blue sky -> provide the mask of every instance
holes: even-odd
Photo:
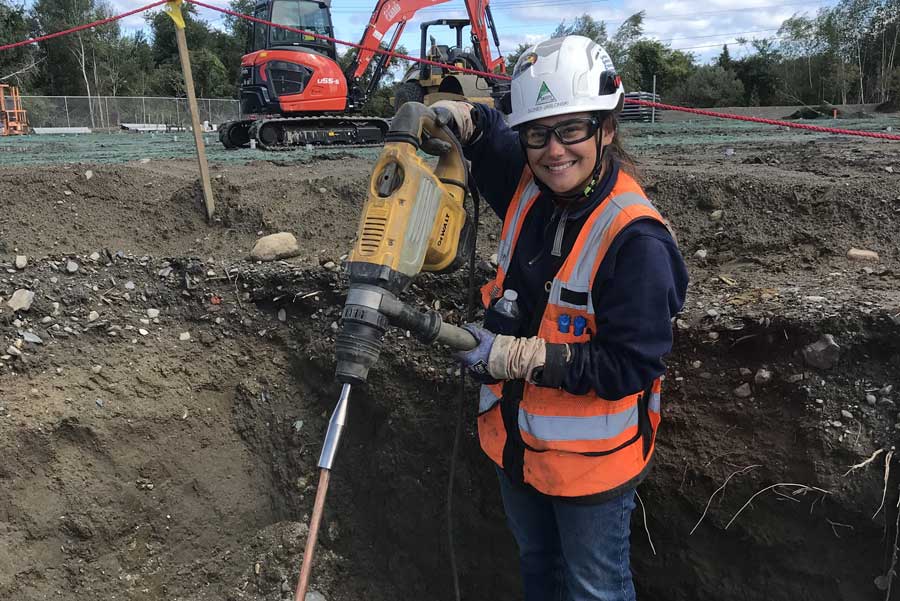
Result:
[[[504,54],[514,50],[522,42],[534,42],[547,37],[563,19],[570,21],[585,13],[605,22],[611,34],[628,15],[645,10],[645,36],[668,43],[671,47],[694,53],[704,63],[720,52],[722,44],[728,43],[732,56],[740,56],[750,50],[735,44],[736,38],[774,38],[782,21],[796,13],[813,15],[821,8],[833,5],[835,0],[789,0],[780,3],[775,0],[708,0],[703,2],[683,0],[661,0],[653,3],[643,0],[613,0],[588,2],[581,0],[493,0],[491,6],[501,41],[500,49]],[[332,0],[332,12],[337,38],[358,42],[374,6],[374,0]],[[419,42],[419,23],[425,20],[466,17],[464,0],[450,0],[442,4],[422,10],[407,25],[401,40],[411,54],[417,54]],[[110,0],[114,11],[123,12],[146,4],[146,0]],[[209,22],[221,26],[222,14],[200,8],[200,15]],[[123,21],[125,29],[141,28],[144,22],[138,15]],[[211,4],[227,6],[227,0],[206,0]]]

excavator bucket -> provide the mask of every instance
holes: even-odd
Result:
[[[26,112],[22,106],[20,96],[17,88],[6,84],[0,84],[0,135],[5,136],[27,134],[29,130]]]

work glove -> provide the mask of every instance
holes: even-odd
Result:
[[[491,384],[497,381],[488,372],[488,362],[494,342],[497,336],[491,332],[474,324],[464,324],[463,328],[475,337],[478,345],[469,351],[456,351],[453,356],[470,375],[473,379],[483,384]]]
[[[482,383],[488,384],[503,380],[513,380],[522,379],[541,386],[559,387],[572,354],[567,344],[548,344],[544,339],[536,337],[517,337],[495,334],[474,324],[466,324],[462,327],[470,332],[479,343],[475,348],[469,351],[454,353],[454,357],[467,369],[474,379]]]
[[[534,337],[527,338],[499,335],[492,346],[488,362],[488,373],[499,380],[510,380],[523,379],[535,384],[534,376],[541,371],[546,362],[547,346],[545,339]]]
[[[466,145],[472,141],[476,130],[475,124],[472,116],[473,104],[461,101],[441,100],[429,106],[437,115],[439,124],[448,126],[458,138],[461,144]]]

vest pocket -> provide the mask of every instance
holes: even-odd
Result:
[[[636,443],[643,438],[649,424],[649,417],[640,403],[642,394],[636,394],[620,403],[599,399],[592,402],[602,404],[591,409],[591,402],[583,398],[569,398],[561,392],[555,393],[563,398],[523,401],[518,408],[517,431],[527,449],[536,452],[555,451],[590,456],[610,455]],[[547,396],[554,393],[549,391],[541,391]],[[647,425],[641,425],[646,417]]]

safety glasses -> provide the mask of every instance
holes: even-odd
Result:
[[[537,149],[544,148],[549,142],[551,134],[555,136],[560,143],[566,145],[576,144],[589,139],[594,136],[600,126],[600,120],[595,117],[583,117],[560,122],[552,126],[536,124],[523,126],[518,132],[521,142],[526,148]]]

